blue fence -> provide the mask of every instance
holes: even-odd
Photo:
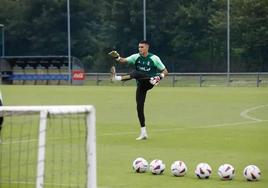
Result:
[[[8,79],[11,80],[63,80],[68,81],[69,79],[69,75],[65,74],[67,75],[61,74],[12,74],[14,75],[10,75]]]

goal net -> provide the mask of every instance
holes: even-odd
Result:
[[[0,188],[18,187],[23,188],[34,187],[39,188],[43,187],[47,188],[54,187],[79,187],[96,188],[96,149],[95,110],[93,106],[89,105],[79,105],[75,106],[8,106],[0,107],[0,117],[3,117],[2,129],[0,131]]]

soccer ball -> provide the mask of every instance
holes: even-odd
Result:
[[[163,160],[156,159],[154,160],[152,160],[150,164],[150,172],[151,170],[152,174],[157,175],[159,175],[163,173],[165,169],[165,164],[161,161]]]
[[[171,166],[171,173],[175,176],[183,176],[185,175],[187,171],[187,167],[185,163],[182,161],[174,161]]]
[[[229,164],[224,164],[220,166],[218,170],[218,174],[222,180],[229,180],[233,179],[233,178],[235,175],[235,170],[233,166]]]
[[[261,176],[261,172],[259,168],[257,166],[253,165],[248,165],[250,166],[247,166],[244,170],[243,174],[245,178],[249,181],[255,181],[259,180]]]
[[[136,158],[133,162],[132,166],[134,171],[138,173],[143,173],[147,171],[148,167],[148,163],[144,158],[140,157]]]
[[[206,163],[199,163],[196,167],[195,172],[196,176],[200,179],[208,179],[212,172],[212,168]]]

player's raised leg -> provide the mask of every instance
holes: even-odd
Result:
[[[121,76],[116,75],[116,71],[115,66],[112,66],[110,71],[111,75],[111,80],[112,82],[117,81],[126,81],[132,79],[132,78],[129,74]]]
[[[117,81],[122,79],[116,75],[116,71],[115,66],[112,66],[110,70],[111,78],[111,82]]]
[[[140,71],[136,71],[136,70],[133,71],[128,74],[120,76],[117,75],[116,72],[115,66],[112,66],[110,71],[111,75],[111,80],[112,82],[117,81],[125,81],[133,79],[145,81],[149,81],[150,79],[150,77],[149,77],[144,73]]]

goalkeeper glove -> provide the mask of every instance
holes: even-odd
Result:
[[[108,54],[114,58],[115,58],[115,60],[119,61],[121,57],[120,56],[118,52],[116,51],[112,51],[108,53]]]
[[[155,76],[150,78],[150,82],[152,85],[156,85],[160,82],[161,78],[160,76]]]
[[[158,76],[155,76],[150,78],[150,83],[153,85],[157,85],[160,81],[163,77],[164,78],[165,75],[162,73]]]

